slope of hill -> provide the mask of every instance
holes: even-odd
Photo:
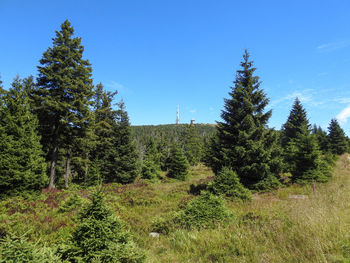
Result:
[[[168,234],[163,234],[155,238],[148,235],[153,229],[152,225],[156,219],[177,211],[195,197],[188,193],[191,184],[211,180],[213,176],[212,172],[202,165],[192,168],[190,180],[183,182],[167,179],[159,183],[151,183],[145,180],[140,180],[131,185],[110,184],[104,186],[107,203],[113,210],[129,227],[134,239],[145,250],[147,257],[146,262],[316,262],[350,262],[350,168],[348,162],[348,155],[343,155],[338,159],[331,181],[325,184],[316,184],[314,192],[312,186],[300,186],[294,185],[269,193],[255,195],[251,202],[237,202],[227,201],[227,205],[234,215],[228,222],[200,230],[176,229]],[[58,244],[66,241],[77,223],[76,216],[93,189],[83,190],[71,189],[52,192],[44,192],[39,196],[26,199],[19,197],[10,198],[0,202],[0,234],[9,233],[18,236],[26,235],[30,243],[38,247],[50,247],[54,249]]]

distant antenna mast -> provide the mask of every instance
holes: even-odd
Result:
[[[176,120],[176,124],[179,124],[179,105],[177,105],[177,113]]]

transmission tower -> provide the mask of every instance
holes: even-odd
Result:
[[[177,105],[177,109],[176,120],[176,124],[179,124],[179,105]]]

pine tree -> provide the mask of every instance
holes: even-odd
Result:
[[[37,81],[38,88],[35,93],[35,97],[37,107],[36,110],[39,118],[40,130],[43,140],[42,141],[50,156],[50,179],[49,188],[55,188],[55,183],[56,167],[60,148],[66,147],[64,159],[69,160],[72,156],[72,141],[76,144],[80,143],[84,141],[79,139],[85,138],[91,123],[91,116],[89,107],[91,103],[90,101],[93,95],[91,73],[92,71],[90,63],[82,58],[84,48],[81,44],[81,38],[77,37],[73,38],[74,30],[69,21],[67,19],[61,26],[61,30],[56,32],[56,36],[53,40],[53,47],[48,48],[44,53],[40,62],[41,66],[38,66],[39,74]]]
[[[153,137],[150,137],[148,143],[147,143],[145,152],[143,160],[141,172],[142,174],[142,178],[146,179],[150,179],[152,180],[156,179],[160,177],[160,169],[161,171],[160,164],[160,153],[159,153],[154,140]]]
[[[327,153],[329,150],[329,139],[327,135],[327,132],[323,130],[320,126],[317,126],[316,123],[313,127],[312,131],[312,135],[316,137],[317,141],[321,151],[324,153]]]
[[[184,148],[185,146],[185,154],[190,165],[194,166],[194,165],[198,164],[202,156],[202,143],[197,131],[196,132],[195,126],[192,124],[188,126],[186,130],[185,141]]]
[[[316,137],[309,134],[304,134],[298,133],[296,138],[290,141],[287,146],[285,156],[285,160],[289,167],[289,171],[292,175],[292,182],[303,183],[315,181],[321,182],[325,182],[329,179],[330,175],[330,168],[329,164],[325,161],[320,150],[317,142]]]
[[[58,252],[61,256],[63,260],[67,260],[70,262],[122,262],[139,263],[144,262],[145,256],[142,252],[131,239],[129,233],[125,230],[123,225],[119,218],[117,218],[107,206],[104,201],[104,196],[101,189],[97,189],[92,196],[92,202],[79,214],[79,223],[74,232],[68,244],[60,248]]]
[[[334,154],[340,155],[346,152],[347,150],[347,140],[345,134],[343,130],[336,119],[332,119],[329,125],[328,130],[328,134],[330,151]]]
[[[129,119],[123,100],[117,105],[119,106],[118,113],[118,120],[116,129],[115,133],[116,135],[113,139],[113,143],[116,148],[115,165],[115,169],[113,177],[107,178],[108,181],[124,183],[132,183],[136,178],[139,174],[138,164],[138,155],[136,151],[136,146],[132,140]]]
[[[298,134],[309,134],[310,132],[310,126],[309,122],[307,118],[306,112],[298,98],[296,98],[293,105],[288,118],[286,122],[282,127],[282,134],[281,138],[282,146],[285,147],[291,140],[296,139]]]
[[[37,191],[44,187],[47,182],[46,169],[46,165],[43,156],[42,146],[40,144],[40,138],[37,133],[38,123],[36,116],[31,113],[29,104],[28,95],[24,88],[24,84],[25,80],[21,80],[17,77],[12,84],[12,88],[1,97],[0,115],[1,119],[0,126],[0,194],[17,194],[26,191]]]
[[[218,122],[217,127],[217,138],[214,137],[212,144],[212,159],[210,162],[215,173],[219,172],[225,166],[232,168],[237,174],[244,186],[251,188],[267,188],[276,187],[278,184],[275,174],[279,173],[279,165],[280,161],[278,157],[274,152],[276,149],[277,133],[266,127],[271,114],[271,110],[266,112],[264,110],[269,101],[262,89],[259,89],[260,84],[259,77],[254,76],[255,69],[252,61],[249,61],[249,55],[246,49],[241,65],[242,69],[237,71],[236,79],[230,93],[230,98],[224,100],[225,104],[221,116],[224,122]]]
[[[181,180],[186,180],[189,174],[189,164],[187,160],[185,155],[179,145],[175,144],[174,144],[171,150],[170,156],[169,159],[169,170],[167,176],[173,178]]]
[[[117,146],[114,142],[117,136],[118,126],[117,122],[118,120],[118,111],[113,109],[112,106],[114,97],[117,93],[117,91],[113,92],[109,92],[104,90],[103,86],[101,83],[96,86],[94,102],[94,136],[95,134],[94,143],[94,149],[93,149],[90,157],[95,166],[100,167],[99,169],[102,177],[102,179],[113,178],[115,173],[116,166],[115,157],[117,154]]]

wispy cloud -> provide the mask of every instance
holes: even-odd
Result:
[[[350,117],[350,105],[349,105],[341,111],[336,117],[339,121],[342,124],[346,123],[348,118]]]
[[[124,85],[121,84],[117,82],[113,81],[109,81],[106,85],[105,83],[105,86],[113,90],[114,91],[123,92],[127,90]]]
[[[322,52],[330,52],[350,46],[350,41],[348,40],[340,40],[342,41],[338,41],[321,44],[322,45],[317,46],[317,51]]]
[[[196,113],[198,111],[195,109],[193,109],[188,112],[192,113]]]
[[[271,102],[271,106],[274,106],[284,102],[290,102],[294,101],[297,96],[301,102],[304,103],[311,102],[312,100],[311,88],[306,90],[300,91],[296,91],[292,93],[278,99],[274,100]]]
[[[335,98],[334,101],[342,104],[350,104],[350,97],[344,97],[340,98]]]

